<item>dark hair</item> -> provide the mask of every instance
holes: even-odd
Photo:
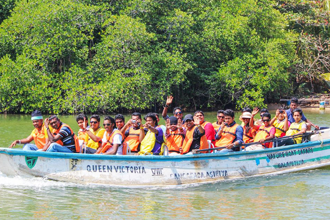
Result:
[[[97,114],[93,115],[89,118],[91,119],[94,118],[95,119],[99,122],[100,122],[100,118],[99,115],[95,115]]]
[[[224,111],[224,115],[226,116],[230,116],[230,117],[234,118],[234,114],[235,114],[233,110],[229,109],[228,109]]]
[[[260,113],[266,112],[264,113],[269,113],[268,109],[264,108],[262,109],[261,109]]]
[[[59,117],[58,119],[57,115],[52,115],[49,117],[49,121],[53,120],[54,119],[58,120],[59,122]]]
[[[153,113],[155,116],[159,118],[159,114],[157,113]]]
[[[252,109],[249,107],[244,107],[242,110],[242,112],[248,112],[252,113]]]
[[[296,111],[297,112],[300,114],[301,117],[303,113],[301,109],[298,108],[293,110],[293,115]]]
[[[123,115],[122,114],[118,114],[115,116],[115,120],[119,119],[123,120],[124,123],[125,121],[125,119]]]
[[[223,113],[221,114],[224,114],[224,110],[219,110],[218,109],[217,114]]]
[[[196,112],[195,110],[194,117],[197,113],[201,113],[204,117],[204,115],[203,111],[199,110],[197,110]]]
[[[107,120],[109,120],[113,125],[114,123],[114,128],[116,128],[115,119],[110,116],[105,116],[104,121]]]
[[[132,113],[132,116],[137,116],[141,119],[142,119],[141,114],[139,112],[136,112]]]
[[[298,99],[295,97],[293,97],[290,99],[290,103],[293,103],[298,104]]]
[[[84,120],[88,121],[88,118],[85,114],[81,113],[82,114],[78,114],[76,118],[77,123],[79,120],[83,120],[84,122]]]
[[[173,113],[174,115],[176,110],[181,110],[179,111],[183,112],[181,108],[180,107],[176,107],[173,109]]]
[[[271,119],[271,114],[269,112],[265,112],[262,116],[262,120],[264,117],[269,117],[267,118]]]
[[[152,119],[155,123],[156,126],[158,126],[157,118],[156,117],[154,113],[149,113],[144,117],[145,121],[148,117],[152,118]]]

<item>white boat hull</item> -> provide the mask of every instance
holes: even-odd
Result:
[[[110,185],[135,187],[144,186],[164,186],[213,182],[257,176],[278,174],[316,168],[330,165],[330,139],[323,141],[317,141],[284,147],[248,152],[238,152],[226,154],[213,153],[193,155],[167,156],[114,156],[37,152],[0,148],[0,171],[7,175],[13,176],[17,175],[22,176],[35,176],[60,181],[64,181],[85,184],[105,184]]]

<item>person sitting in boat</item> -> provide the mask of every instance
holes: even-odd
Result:
[[[205,135],[208,141],[209,140],[214,146],[215,142],[215,131],[213,126],[212,123],[208,122],[204,120],[204,115],[203,111],[199,110],[197,110],[194,114],[194,118],[198,118],[201,123],[200,125],[202,126],[205,131]]]
[[[290,101],[290,108],[286,110],[287,115],[288,119],[289,122],[291,123],[295,122],[293,115],[294,110],[298,108],[298,99],[296,97],[292,97]],[[306,122],[307,128],[307,130],[310,130],[312,125],[315,129],[320,129],[318,128],[320,127],[314,124],[309,120],[306,118],[304,114],[302,114],[302,120]]]
[[[243,135],[243,139],[244,143],[250,143],[254,141],[254,138],[258,129],[258,127],[254,125],[251,128],[250,124],[250,120],[252,116],[253,115],[249,112],[244,112],[240,117],[242,120],[244,124],[242,127],[243,127],[243,131],[244,131]]]
[[[24,144],[23,149],[23,150],[27,150],[36,151],[39,149],[43,149],[47,144],[48,147],[49,143],[46,128],[43,123],[43,118],[42,114],[39,110],[35,110],[31,115],[32,116],[31,118],[33,125],[35,128],[27,138],[19,140],[15,140],[9,147],[10,148],[14,147],[17,144]],[[33,140],[35,144],[30,144]]]
[[[247,149],[244,150],[248,151],[257,150],[261,150],[265,148],[271,148],[272,146],[272,142],[264,143],[265,141],[273,139],[275,136],[275,127],[270,124],[271,116],[271,114],[266,112],[266,113],[263,114],[261,120],[262,118],[263,125],[260,126],[258,130],[254,139],[254,142],[259,142],[260,144],[251,145],[245,148]],[[254,117],[256,113],[254,112],[252,113],[252,117],[250,120]]]
[[[79,114],[76,118],[77,123],[80,129],[79,128],[78,135],[78,139],[80,147],[80,149],[82,149],[86,147],[88,140],[88,135],[86,130],[85,129],[85,128],[88,129],[90,128],[88,124],[88,117],[84,114]]]
[[[117,129],[120,130],[124,127],[125,123],[125,119],[123,115],[121,114],[117,114],[115,117],[115,121]]]
[[[102,139],[104,135],[105,131],[105,129],[100,126],[100,119],[99,115],[92,115],[90,118],[90,128],[84,128],[84,131],[88,134],[88,138],[87,147],[85,148],[83,148],[83,152],[89,154],[94,154],[101,145],[102,143]]]
[[[103,125],[106,131],[104,134],[101,147],[99,147],[96,153],[96,154],[115,155],[123,155],[123,136],[120,130],[116,129],[116,126],[115,119],[110,116],[106,116],[104,120]]]
[[[245,124],[242,118],[241,117],[245,112],[252,113],[252,109],[249,107],[244,107],[242,110],[242,114],[239,119],[242,123],[241,124],[242,128]]]
[[[219,152],[225,153],[227,152],[240,151],[240,146],[243,142],[243,131],[244,133],[242,126],[241,126],[235,122],[234,118],[235,114],[233,110],[229,109],[228,109],[224,111],[225,119],[225,121],[216,135],[216,139],[220,141],[217,141],[215,147],[225,147]]]
[[[263,121],[262,120],[263,114],[268,113],[270,112],[265,108],[261,109],[261,112],[260,109],[257,107],[255,107],[252,112],[252,115],[255,116],[260,110],[260,119],[255,121],[254,122],[254,118],[253,117],[254,124],[255,125],[259,126],[263,125]],[[251,123],[250,124],[251,126]]]
[[[167,115],[168,109],[172,103],[173,101],[173,96],[168,96],[162,113],[163,118],[165,121],[170,117]],[[178,118],[179,119],[183,120],[183,112],[181,108],[179,107],[175,107],[173,110],[173,112],[174,116]]]
[[[122,134],[124,134],[124,141],[127,142],[128,146],[130,149],[132,153],[138,153],[140,149],[140,144],[144,138],[148,130],[143,128],[141,114],[137,112],[134,112],[131,117],[131,118],[124,126],[121,130]]]
[[[167,146],[169,151],[169,155],[178,155],[180,154],[180,150],[182,147],[183,142],[185,138],[185,130],[182,125],[182,120],[177,118],[173,116],[170,117],[170,118],[166,120],[166,136],[165,134],[166,140],[166,144]]]
[[[50,143],[49,147],[46,146],[42,149],[38,149],[42,151],[53,152],[60,152],[73,153],[77,152],[78,153],[80,152],[78,140],[74,133],[70,127],[70,126],[66,124],[61,122],[59,118],[55,115],[50,116],[50,117],[45,119],[44,123],[46,128]],[[49,125],[53,128],[52,132],[49,127]]]
[[[140,151],[136,154],[139,155],[145,155],[149,154],[160,155],[163,153],[163,148],[165,141],[164,134],[162,130],[158,125],[157,119],[154,113],[149,113],[145,116],[146,124],[143,126],[147,129],[148,129],[147,133],[142,141],[140,147]]]
[[[302,119],[303,115],[303,113],[301,109],[297,109],[297,108],[293,110],[293,117],[295,121],[291,124],[287,132],[286,131],[286,136],[296,136],[292,138],[288,138],[284,137],[283,138],[282,140],[278,142],[278,146],[297,144],[298,144],[302,142],[302,138],[303,134],[307,131],[307,126],[306,122]]]
[[[224,121],[224,110],[218,110],[217,113],[217,121],[213,123],[212,124],[213,128],[214,126],[215,134],[216,134],[219,129],[221,125]]]
[[[209,145],[206,137],[204,128],[201,125],[203,121],[204,120],[200,117],[194,117],[190,114],[187,114],[184,118],[185,123],[186,127],[186,134],[181,150],[180,148],[180,153],[183,154],[190,154],[194,153],[194,151],[201,149],[208,149]]]
[[[159,127],[163,130],[163,134],[165,134],[166,130],[166,126],[162,125],[159,124],[160,119],[159,118],[159,114],[157,113],[152,113],[156,116],[158,125],[157,127]]]
[[[287,114],[285,110],[282,108],[278,109],[277,110],[275,116],[271,121],[270,124],[274,126],[276,130],[275,137],[279,138],[285,136],[288,129],[291,123],[288,120]]]

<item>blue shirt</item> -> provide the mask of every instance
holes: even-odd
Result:
[[[295,122],[295,121],[293,117],[293,111],[292,113],[291,109],[287,109],[286,112],[288,117],[288,121],[291,123]],[[302,119],[303,121],[307,121],[307,119],[302,112]]]

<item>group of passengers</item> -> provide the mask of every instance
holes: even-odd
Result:
[[[289,110],[285,110],[281,108],[276,111],[275,117],[271,118],[271,114],[265,109],[260,110],[256,108],[252,110],[248,108],[244,108],[240,117],[241,124],[236,123],[234,111],[230,109],[217,111],[217,121],[212,124],[204,120],[204,113],[200,110],[195,112],[194,115],[188,114],[183,117],[183,111],[179,106],[173,109],[174,116],[168,117],[167,112],[174,99],[171,95],[167,100],[162,115],[166,122],[166,126],[158,124],[160,116],[156,113],[149,113],[144,117],[145,123],[143,124],[141,113],[134,112],[126,123],[123,115],[119,114],[113,118],[107,115],[104,119],[102,128],[100,116],[92,115],[89,120],[85,114],[80,114],[75,118],[80,129],[76,136],[70,126],[64,123],[54,114],[44,120],[40,110],[33,111],[31,119],[35,128],[27,138],[15,141],[10,145],[10,149],[17,144],[24,144],[23,150],[76,153],[119,155],[133,154],[138,155],[162,155],[166,147],[170,155],[192,154],[198,152],[210,152],[212,147],[222,153],[244,150],[246,151],[259,150],[273,147],[273,140],[280,138],[276,142],[276,146],[290,145],[302,142],[304,133],[312,126],[319,130],[318,125],[315,125],[305,117],[301,109],[298,109],[298,99],[292,97]],[[260,121],[253,118],[260,112]],[[33,140],[35,144],[30,144]]]

